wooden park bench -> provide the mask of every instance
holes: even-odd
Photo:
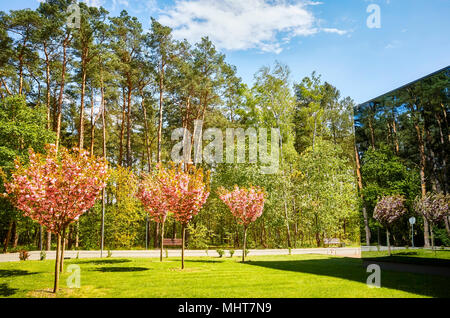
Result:
[[[336,238],[325,238],[324,241],[324,245],[330,246],[331,245],[338,245],[340,247],[345,247],[345,243],[340,241],[340,239]]]
[[[182,246],[182,239],[163,238],[163,245],[166,246]]]

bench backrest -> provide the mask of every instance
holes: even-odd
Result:
[[[327,244],[339,244],[341,243],[339,239],[337,238],[333,238],[329,239],[324,239],[324,243]]]
[[[163,241],[164,246],[165,245],[172,246],[181,246],[182,244],[182,239],[174,239],[167,238],[163,239]]]

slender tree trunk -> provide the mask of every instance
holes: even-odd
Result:
[[[94,153],[95,126],[94,110],[94,91],[92,88],[91,97],[91,116],[90,143],[90,153],[92,157]],[[99,111],[103,111],[102,109]]]
[[[17,221],[14,221],[13,226],[13,246],[11,247],[16,248],[18,244],[19,233],[18,232],[17,225]]]
[[[59,286],[59,282],[60,264],[60,254],[61,238],[60,234],[57,234],[57,246],[56,250],[55,267],[55,271],[54,286],[53,293],[56,293],[58,290]]]
[[[444,221],[446,230],[448,235],[450,236],[450,229],[448,217],[444,217]]]
[[[162,262],[163,258],[164,240],[164,222],[161,222],[160,225],[161,231],[160,236],[161,234],[160,239],[160,262]]]
[[[391,255],[391,251],[390,240],[390,236],[389,229],[386,229],[386,233],[387,239],[388,251],[390,257]]]
[[[184,259],[185,243],[185,225],[183,222],[182,227],[182,269],[184,269]]]
[[[122,118],[121,127],[119,141],[119,161],[118,163],[121,167],[123,164],[123,140],[125,129],[126,108],[126,99],[125,88],[123,88],[123,99]]]
[[[6,91],[9,96],[13,95],[11,91],[8,87],[6,83],[2,77],[2,81],[1,81],[3,85],[4,86]]]
[[[149,134],[148,129],[147,113],[146,111],[144,95],[141,89],[142,102],[142,106],[144,117],[144,134],[146,151],[147,157],[148,171],[150,174],[151,170],[151,159],[149,142],[148,137]]]
[[[132,89],[131,84],[128,88],[128,97],[127,101],[128,105],[127,120],[127,145],[126,150],[127,148],[126,156],[127,166],[131,168],[132,163],[131,136],[131,128],[132,130],[131,123],[132,107],[131,103]]]
[[[9,222],[7,234],[4,243],[3,253],[5,253],[7,252],[9,243],[11,236],[13,225],[13,220],[12,220]]]
[[[246,247],[247,233],[247,228],[248,227],[244,226],[244,230],[243,247],[242,258],[242,262],[245,262]]]
[[[159,246],[158,242],[159,234],[159,230],[160,228],[159,223],[155,222],[153,223],[155,223],[154,238],[154,248],[157,248]]]
[[[162,62],[161,64],[161,76],[159,82],[159,105],[159,111],[158,132],[158,145],[157,162],[159,163],[161,162],[161,158],[162,144],[161,145],[162,139],[162,131],[163,111],[163,102],[164,82],[164,66]]]
[[[434,242],[434,238],[433,227],[431,223],[430,225],[431,241],[432,247],[432,251],[436,250],[435,249]]]
[[[47,239],[46,250],[49,251],[51,250],[51,236],[52,236],[51,232],[47,232]]]
[[[363,187],[361,169],[359,154],[357,150],[356,143],[354,146],[355,151],[356,169],[358,181],[358,186],[362,203],[363,207],[362,207],[364,223],[366,242],[367,246],[370,246],[371,236],[370,228],[369,226],[368,217],[363,194],[362,195]]]
[[[59,269],[61,274],[63,272],[64,260],[64,256],[66,241],[66,228],[64,228],[62,233],[61,242],[62,243],[61,250],[60,263],[60,267]]]
[[[85,99],[86,81],[86,77],[85,62],[83,62],[82,78],[81,89],[81,96],[80,109],[79,130],[79,138],[78,142],[80,151],[83,149],[84,145],[84,115]]]
[[[61,83],[58,104],[57,113],[56,134],[56,149],[60,148],[59,147],[60,141],[61,127],[62,109],[64,90],[65,86],[65,82],[67,58],[67,46],[69,42],[69,35],[67,35],[63,43],[63,58],[61,78]]]
[[[47,130],[50,130],[50,123],[51,105],[50,78],[50,64],[49,55],[47,49],[48,49],[46,43],[44,43],[45,65],[46,63],[46,86],[47,90],[46,94],[47,112]]]

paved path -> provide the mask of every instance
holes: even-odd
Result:
[[[291,255],[304,254],[318,254],[348,257],[361,258],[361,251],[359,247],[357,248],[322,248],[300,249],[291,249]],[[128,251],[120,250],[113,250],[111,257],[118,258],[122,258],[126,257],[133,258],[146,258],[159,257],[161,251],[157,250],[132,250]],[[289,255],[289,250],[287,249],[250,249],[248,255]],[[65,257],[70,258],[76,258],[78,253],[78,258],[100,258],[100,251],[65,251]],[[214,250],[210,250],[207,252],[204,250],[185,250],[185,256],[190,257],[219,257],[218,253]],[[19,253],[9,253],[5,254],[0,254],[0,262],[4,262],[19,261]],[[181,257],[181,249],[168,249],[168,257]],[[39,260],[40,255],[40,251],[29,251],[30,255],[29,260]],[[46,251],[47,259],[55,259],[55,251]],[[242,250],[236,250],[234,256],[242,256]],[[103,257],[107,257],[108,251],[103,251]],[[229,251],[225,250],[225,256],[229,256]],[[162,256],[166,256],[164,251]]]

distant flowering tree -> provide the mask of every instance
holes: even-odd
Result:
[[[391,196],[386,196],[380,199],[377,204],[374,211],[373,216],[375,220],[376,220],[386,228],[387,240],[389,255],[391,255],[391,250],[389,236],[390,235],[389,230],[392,223],[405,214],[408,211],[405,207],[405,197],[398,195]]]
[[[5,184],[6,191],[13,204],[27,216],[44,226],[50,231],[57,235],[57,244],[55,268],[54,292],[58,291],[59,273],[63,268],[64,246],[61,251],[61,236],[64,240],[67,227],[93,206],[98,195],[106,185],[108,174],[108,167],[105,159],[90,156],[88,152],[74,148],[71,152],[61,146],[58,151],[55,145],[46,145],[47,155],[36,154],[33,150],[29,150],[29,164],[25,165],[16,160],[15,169],[12,174],[11,181]]]
[[[175,166],[165,169],[159,167],[159,179],[162,185],[162,189],[163,197],[169,205],[169,211],[172,212],[176,220],[180,222],[182,226],[182,269],[184,269],[185,229],[194,216],[197,215],[205,203],[210,193],[207,185],[209,181],[209,173],[204,173],[202,169],[194,166],[190,166],[184,169],[180,166]]]
[[[236,185],[232,191],[229,191],[223,188],[219,188],[218,194],[220,199],[228,206],[231,212],[238,222],[244,226],[244,233],[243,248],[242,261],[245,262],[246,245],[247,229],[251,223],[252,223],[262,215],[265,201],[265,194],[264,190],[258,187],[251,186],[250,188],[240,188]]]
[[[168,179],[168,175],[164,168],[159,165],[156,171],[152,174],[145,175],[140,182],[137,194],[138,199],[140,200],[146,210],[154,220],[159,224],[161,237],[160,238],[160,261],[162,261],[163,253],[164,225],[170,209],[170,202],[174,194],[175,187],[168,187],[172,184],[170,179]]]
[[[432,248],[434,251],[434,239],[433,228],[437,223],[441,221],[446,217],[450,215],[450,196],[448,195],[433,193],[429,192],[424,196],[418,196],[414,203],[414,210],[419,214],[423,216],[428,222],[430,226],[430,230],[432,239]]]

